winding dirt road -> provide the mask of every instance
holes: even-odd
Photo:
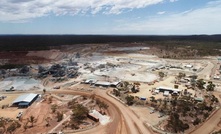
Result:
[[[95,93],[97,98],[101,99],[101,100],[106,102],[109,106],[109,113],[111,116],[112,121],[106,126],[99,125],[99,126],[86,131],[80,132],[77,133],[81,134],[88,134],[88,133],[92,134],[96,134],[100,133],[105,134],[152,134],[152,133],[144,124],[133,112],[133,111],[126,106],[121,103],[108,95],[106,90],[104,90],[94,89],[96,90],[92,93]],[[50,93],[54,93],[65,94],[91,95],[91,93],[84,92],[71,90],[60,90],[58,91],[54,91]]]
[[[220,122],[221,118],[221,109],[219,108],[206,122],[201,125],[203,126],[201,126],[192,132],[191,134],[202,134],[202,132],[206,134],[210,134],[218,124]],[[219,92],[214,92],[214,94],[219,100],[219,102],[221,102],[221,98],[220,97],[221,93]]]

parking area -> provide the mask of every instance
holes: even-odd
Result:
[[[154,96],[156,100],[157,99],[162,99],[166,96],[164,96],[164,92],[160,92],[156,94],[154,91],[155,89],[159,87],[163,87],[174,88],[175,82],[174,84],[175,78],[175,76],[170,76],[161,81],[157,82],[153,85],[149,85],[145,83],[141,83],[140,87],[140,91],[136,93],[132,93],[131,95],[140,97],[144,97],[148,99],[150,99],[151,96]],[[185,89],[186,89],[185,85],[183,84],[179,84],[178,87],[181,91]],[[191,89],[186,90],[193,95],[195,94],[195,91]],[[171,96],[170,94],[166,97],[170,97]]]
[[[141,118],[139,119],[141,119],[145,122],[146,122],[151,125],[156,125],[161,121],[167,118],[167,116],[159,117],[159,115],[162,115],[158,112],[156,112],[152,113],[153,109],[148,107],[139,107],[131,106],[133,107],[129,107],[135,112],[133,113],[137,113],[135,114]]]
[[[0,101],[0,107],[1,109],[3,105],[9,105],[20,95],[18,94],[0,94],[0,96],[7,96],[5,98]]]
[[[16,118],[18,114],[18,113],[22,111],[22,112],[26,110],[24,109],[19,109],[16,107],[12,107],[14,108],[10,108],[2,109],[0,111],[0,117],[10,118],[14,119],[18,119]]]
[[[2,99],[0,102],[0,117],[10,118],[14,119],[18,119],[16,118],[18,114],[18,113],[22,111],[23,113],[25,110],[26,109],[21,109],[17,107],[9,107],[15,99],[19,96],[21,95],[19,94],[9,94],[11,93],[5,94],[6,93],[0,95],[2,96],[6,96],[6,98]]]

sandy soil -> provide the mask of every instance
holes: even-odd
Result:
[[[24,90],[37,89],[41,89],[44,87],[41,84],[40,80],[35,80],[34,78],[22,77],[10,77],[8,78],[7,78],[2,81],[0,81],[0,90],[4,90],[8,89],[7,90],[11,88],[12,87],[14,87],[15,90]]]
[[[0,59],[4,61],[5,63],[16,64],[36,64],[48,62],[50,61],[42,57],[30,56],[26,56],[28,52],[22,51],[18,51],[16,52],[0,52]]]
[[[20,129],[16,130],[16,133],[30,134],[34,134],[38,133],[38,134],[47,132],[48,131],[57,123],[55,122],[50,122],[50,126],[49,127],[45,127],[46,123],[45,119],[48,117],[52,118],[50,108],[50,104],[47,103],[49,102],[44,101],[42,102],[40,101],[34,103],[29,107],[27,108],[22,117],[20,121],[24,124],[23,125],[26,123],[30,117],[30,116],[34,116],[35,120],[34,125],[34,127],[30,127],[31,124],[32,123],[28,123],[28,127],[29,127],[25,132],[22,125],[22,127]]]
[[[119,102],[113,98],[107,95],[105,91],[101,92],[102,91],[99,91],[95,93],[101,95],[110,101],[116,105],[114,106],[117,106],[121,112],[121,113],[123,116],[127,125],[129,128],[130,133],[132,134],[147,133],[151,133],[150,130],[149,130],[145,127],[143,123],[132,111],[133,110],[128,110],[128,108],[124,105]]]
[[[3,99],[5,100],[0,101],[0,117],[3,117],[16,119],[18,113],[21,111],[25,112],[26,109],[19,109],[16,107],[10,107],[3,109],[2,110],[2,105],[8,105],[10,106],[15,99],[21,95],[20,93],[13,94],[11,93],[3,93],[0,95],[7,96],[7,98]]]
[[[21,95],[19,94],[12,94],[8,93],[10,94],[4,93],[2,94],[0,94],[0,96],[7,96],[7,98],[5,98],[5,99],[0,101],[0,107],[1,109],[2,105],[7,105],[7,104],[11,105],[14,100]]]
[[[152,95],[153,97],[151,90],[153,89],[161,86],[166,87],[174,88],[175,83],[174,85],[175,76],[170,76],[166,78],[162,81],[157,82],[153,85],[149,85],[145,83],[141,83],[140,87],[140,91],[136,93],[131,93],[131,95],[141,97],[146,97],[148,100]],[[157,99],[162,98],[164,98],[163,93],[160,93],[153,96]],[[187,88],[183,85],[179,85],[179,89],[183,90]],[[189,89],[188,92],[192,92],[190,93],[195,94],[195,92],[193,90]]]
[[[95,89],[95,94],[101,97],[102,95],[102,99],[104,99],[108,103],[110,111],[109,112],[111,116],[112,122],[108,124],[108,125],[105,129],[101,129],[95,128],[81,133],[93,133],[116,134],[134,134],[147,133],[151,133],[144,125],[142,121],[131,111],[133,110],[128,110],[128,108],[113,98],[107,95],[105,90],[101,90],[97,89],[96,91]],[[81,92],[71,91],[63,91],[59,90],[61,91],[57,91],[57,93],[65,93],[63,92],[70,94],[75,93],[79,93]]]
[[[12,108],[0,109],[0,117],[10,118],[14,119],[18,119],[16,118],[19,112],[23,111],[24,113],[25,109],[19,109],[16,107]]]
[[[210,80],[210,78],[212,71],[214,67],[214,64],[212,62],[208,61],[207,60],[207,65],[202,71],[198,73],[199,77],[209,80]]]
[[[79,60],[82,64],[86,63],[90,63],[89,67],[95,68],[95,70],[92,74],[91,71],[87,69],[87,67],[80,68],[79,72],[83,73],[82,74],[81,78],[90,79],[101,79],[105,77],[103,76],[108,76],[108,80],[111,79],[118,79],[128,81],[136,81],[149,82],[154,80],[158,77],[157,76],[151,72],[147,71],[153,67],[157,67],[162,65],[166,63],[165,62],[151,55],[137,54],[125,54],[109,56],[105,56],[102,54],[98,53],[94,53],[91,57],[82,58]],[[106,63],[111,63],[117,66],[113,67],[109,67],[100,69],[96,67],[102,64],[108,64]]]
[[[161,121],[167,118],[166,116],[161,118],[158,118],[159,112],[156,112],[151,114],[149,113],[153,110],[151,108],[145,107],[136,107],[134,106],[129,108],[132,109],[137,116],[139,116],[142,121],[146,122],[151,125],[155,125],[159,123],[159,121]]]

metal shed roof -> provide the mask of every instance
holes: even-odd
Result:
[[[163,95],[166,96],[168,96],[169,95],[169,91],[164,91]]]
[[[29,94],[25,94],[20,96],[13,101],[13,105],[15,103],[25,102],[30,103],[38,94],[31,93]]]
[[[173,91],[182,92],[180,91],[182,90],[173,88],[167,87],[159,87],[155,89],[160,90],[168,90]]]
[[[119,84],[121,82],[113,82],[109,84],[115,86]]]
[[[94,84],[97,85],[110,86],[111,83],[109,82],[102,81],[98,81]]]

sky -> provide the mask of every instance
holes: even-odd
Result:
[[[0,34],[88,34],[101,34],[108,35],[112,34],[119,35],[176,35],[217,34],[221,34],[221,0],[0,0]]]

